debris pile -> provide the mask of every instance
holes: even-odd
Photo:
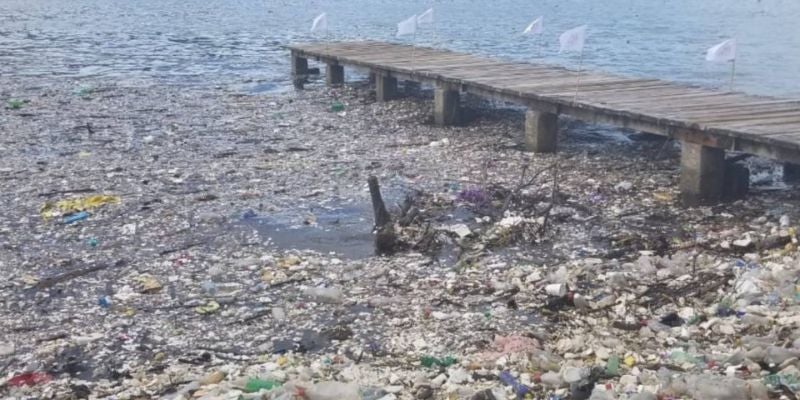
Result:
[[[6,204],[0,235],[0,395],[15,398],[332,399],[764,399],[795,398],[800,386],[800,255],[797,250],[798,195],[773,183],[734,203],[686,210],[676,203],[678,150],[668,142],[643,137],[617,142],[601,129],[566,120],[558,154],[538,155],[523,151],[516,136],[522,129],[522,114],[513,109],[497,109],[469,100],[476,117],[467,127],[433,127],[426,91],[389,103],[375,103],[369,89],[359,86],[333,90],[318,88],[275,96],[248,96],[226,88],[59,81],[46,85],[23,78],[0,77],[1,133],[0,195]],[[382,231],[393,239],[381,255],[371,254]],[[751,168],[771,169],[763,161]]]

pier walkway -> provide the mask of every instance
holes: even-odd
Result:
[[[291,45],[292,71],[297,80],[308,73],[308,58],[327,63],[326,78],[328,85],[344,84],[344,65],[369,69],[376,76],[376,93],[379,101],[388,101],[395,95],[398,79],[435,84],[434,119],[440,125],[456,124],[459,119],[459,95],[465,93],[526,105],[525,141],[529,150],[536,152],[553,152],[557,148],[558,114],[567,114],[584,121],[602,123],[675,138],[682,143],[680,188],[683,201],[689,205],[718,202],[735,181],[734,166],[725,162],[725,151],[738,151],[800,165],[800,101],[744,94],[683,85],[656,79],[631,78],[589,71],[582,72],[576,97],[576,72],[555,66],[503,61],[445,50],[378,42],[338,42]]]

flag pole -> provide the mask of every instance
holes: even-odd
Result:
[[[412,42],[411,63],[411,68],[412,72],[414,70],[415,62],[415,57],[416,37],[416,26],[415,27],[412,38]],[[415,23],[416,25],[416,20],[415,19]],[[416,18],[416,17],[417,16],[413,17]]]
[[[437,45],[438,39],[437,35],[436,22],[437,18],[435,8],[436,1],[432,0],[431,5],[431,9],[435,10],[434,11],[432,26],[433,34],[433,47],[435,48],[439,47]]]
[[[541,57],[541,41],[539,36],[542,36],[538,34],[536,36],[535,42],[537,49],[537,59],[540,59]]]
[[[736,62],[735,57],[732,61],[731,75],[730,78],[730,91],[733,92],[734,85],[735,71],[735,67],[736,65],[735,60]]]
[[[573,99],[573,103],[576,103],[576,99],[577,100],[580,83],[581,74],[582,66],[583,53],[583,49],[582,47],[580,53],[579,58],[579,62],[577,74],[577,78],[576,85],[575,94]]]

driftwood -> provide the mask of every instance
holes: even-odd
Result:
[[[367,179],[373,208],[375,224],[375,245],[376,253],[380,255],[391,254],[395,252],[397,239],[391,217],[387,210],[380,191],[380,187],[376,177],[371,176]]]
[[[91,273],[109,268],[113,266],[118,267],[124,266],[127,262],[126,260],[120,260],[113,264],[102,264],[83,269],[68,272],[48,278],[42,280],[35,284],[33,288],[40,289],[44,289],[49,288],[59,283],[64,282],[79,277],[87,275]]]

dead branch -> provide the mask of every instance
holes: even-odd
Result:
[[[35,284],[33,288],[40,289],[49,288],[59,283],[79,277],[87,275],[91,273],[112,267],[119,267],[123,266],[128,262],[125,260],[120,260],[113,264],[102,264],[83,269],[68,272],[48,278],[42,280]]]

